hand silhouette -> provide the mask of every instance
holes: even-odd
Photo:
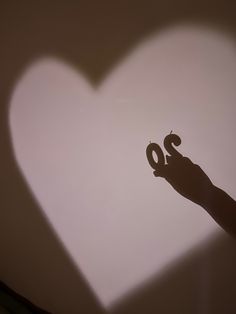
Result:
[[[214,185],[202,169],[188,158],[181,156],[167,156],[167,165],[159,165],[158,169],[153,172],[156,177],[162,177],[166,179],[179,194],[199,205],[203,207],[222,228],[233,236],[236,236],[236,202],[224,191]]]
[[[199,205],[203,205],[210,190],[214,187],[210,179],[200,167],[192,162],[189,158],[181,156],[176,157],[174,156],[166,156],[167,164],[161,166],[153,172],[156,177],[162,177],[166,179],[179,194]]]

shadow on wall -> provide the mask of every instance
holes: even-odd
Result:
[[[38,305],[54,313],[101,313],[103,310],[52,229],[31,194],[16,164],[12,150],[8,125],[8,106],[12,91],[19,77],[27,65],[39,57],[47,55],[57,56],[73,64],[75,68],[80,69],[93,84],[99,84],[107,74],[140,40],[153,31],[183,21],[196,22],[210,24],[230,32],[235,36],[235,2],[199,1],[158,2],[154,1],[121,1],[115,4],[110,1],[85,1],[73,1],[69,2],[57,1],[55,6],[51,1],[34,3],[28,1],[0,3],[0,37],[1,41],[0,62],[1,71],[0,76],[0,117],[1,121],[0,142],[1,191],[0,238],[1,259],[0,264],[0,278],[10,286]],[[236,255],[233,241],[226,236],[220,235],[198,250],[180,260],[160,278],[153,279],[153,283],[140,290],[136,294],[127,296],[126,300],[112,309],[113,313],[155,313],[159,310],[162,313],[235,313],[236,307],[234,300],[236,272],[235,267]]]
[[[194,314],[208,314],[235,313],[236,309],[235,294],[235,286],[236,274],[235,267],[236,259],[235,240],[226,235],[214,235],[204,244],[193,250],[175,262],[159,276],[153,279],[144,286],[139,288],[134,292],[132,292],[124,298],[112,306],[111,314],[138,314],[145,313],[149,314],[156,313],[167,314],[171,313]]]

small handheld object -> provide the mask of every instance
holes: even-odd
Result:
[[[146,150],[146,154],[148,161],[150,165],[154,170],[158,170],[160,167],[165,165],[165,159],[164,154],[161,148],[158,144],[155,143],[151,143],[147,146]],[[175,157],[178,158],[182,157],[182,154],[179,153],[173,145],[178,146],[181,144],[181,140],[179,136],[171,133],[165,137],[164,142],[164,146],[167,151],[170,155]],[[157,157],[157,161],[153,156],[153,153],[155,153]]]

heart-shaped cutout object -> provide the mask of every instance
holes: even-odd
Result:
[[[152,37],[136,48],[98,87],[94,88],[78,71],[53,58],[40,60],[27,69],[16,86],[12,97],[10,111],[10,125],[14,149],[17,161],[28,184],[51,224],[102,303],[107,306],[140,283],[161,271],[169,264],[200,242],[218,228],[204,210],[177,194],[164,179],[154,177],[145,155],[145,150],[150,140],[162,145],[164,137],[172,130],[182,138],[181,152],[202,166],[214,182],[234,196],[236,183],[236,151],[233,147],[235,132],[234,121],[236,114],[235,104],[236,94],[236,51],[233,41],[223,35],[203,28],[185,27],[175,27]]]

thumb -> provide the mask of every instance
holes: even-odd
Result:
[[[166,174],[167,166],[165,165],[163,166],[158,167],[158,169],[156,169],[153,173],[155,177],[161,177],[165,178],[167,173]]]

